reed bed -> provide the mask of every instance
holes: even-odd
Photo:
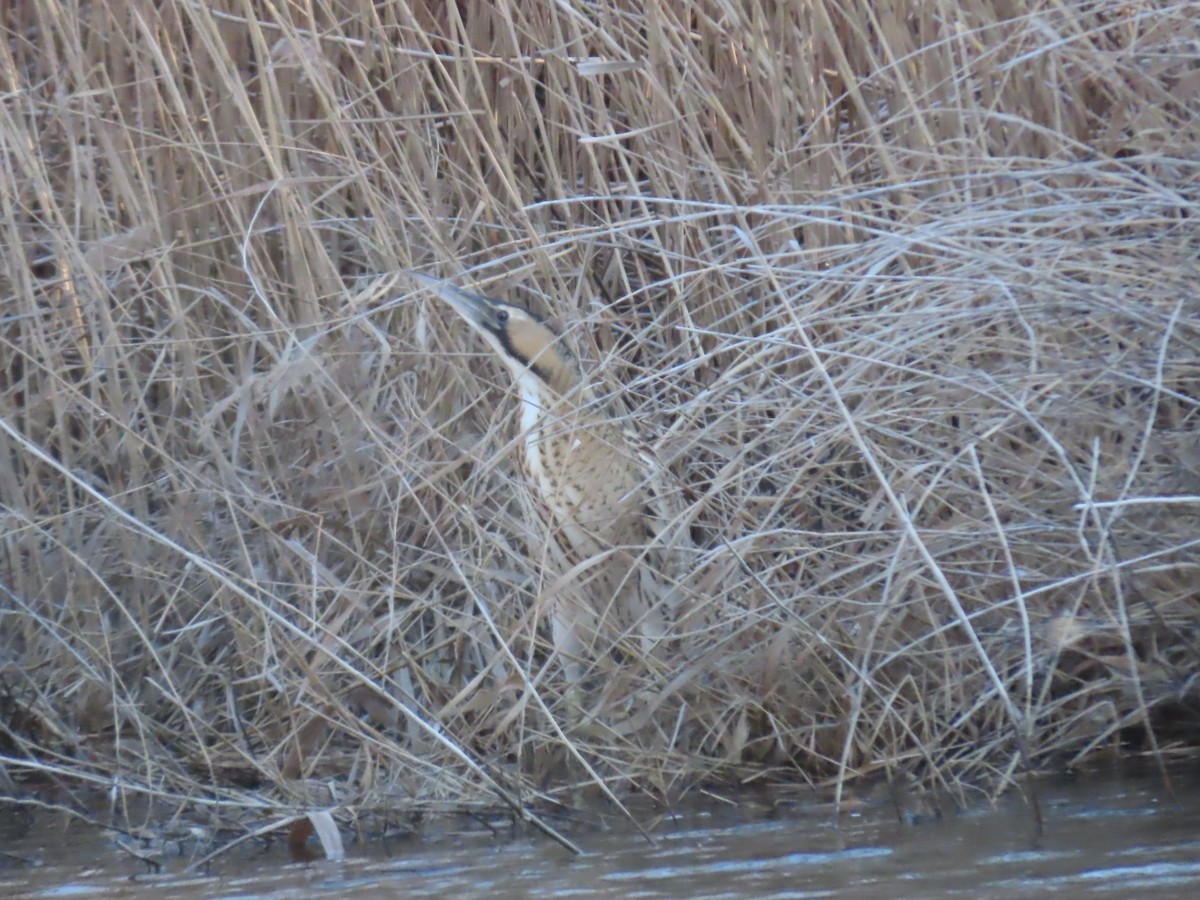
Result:
[[[317,809],[359,826],[504,805],[544,811],[595,792],[619,801],[632,788],[670,800],[698,786],[788,781],[839,786],[874,777],[914,781],[961,801],[1103,754],[1191,752],[1200,740],[1198,508],[1200,498],[1200,16],[1195,3],[628,2],[291,3],[28,0],[0,12],[0,764],[14,793],[52,779],[248,831]],[[672,557],[681,592],[717,626],[678,636],[688,650],[671,659],[597,653],[584,688],[588,723],[572,720],[543,610],[554,581],[514,458],[518,403],[498,362],[402,270],[432,273],[559,317],[578,345],[600,395],[656,450],[678,508]]]

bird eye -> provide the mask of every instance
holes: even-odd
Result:
[[[497,323],[503,325],[509,320],[510,315],[507,309],[498,309],[495,314],[495,319]]]

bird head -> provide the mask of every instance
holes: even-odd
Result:
[[[561,333],[542,318],[524,307],[465,291],[445,281],[410,272],[410,276],[443,300],[476,332],[486,341],[509,369],[518,384],[531,375],[561,396],[566,396],[581,385],[582,373],[576,356]]]

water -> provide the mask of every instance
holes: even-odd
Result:
[[[122,851],[110,836],[39,811],[0,812],[0,897],[88,897],[164,895],[175,897],[272,898],[481,895],[623,897],[1026,897],[1031,895],[1139,897],[1200,896],[1200,765],[1172,768],[1173,799],[1154,772],[1047,779],[1040,782],[1046,827],[1039,838],[1027,805],[1019,796],[944,817],[898,817],[891,804],[876,802],[832,825],[828,809],[790,792],[694,799],[653,826],[653,845],[607,810],[571,827],[570,836],[588,852],[577,859],[537,833],[515,834],[507,827],[494,832],[470,820],[432,828],[415,837],[348,845],[346,861],[293,862],[284,846],[244,847],[221,858],[204,874],[183,874],[188,858],[167,858],[161,875]]]

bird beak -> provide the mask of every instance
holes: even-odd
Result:
[[[494,307],[491,301],[480,295],[464,291],[446,281],[434,278],[420,273],[409,271],[405,273],[416,282],[429,290],[447,303],[461,316],[476,327],[489,330]]]

